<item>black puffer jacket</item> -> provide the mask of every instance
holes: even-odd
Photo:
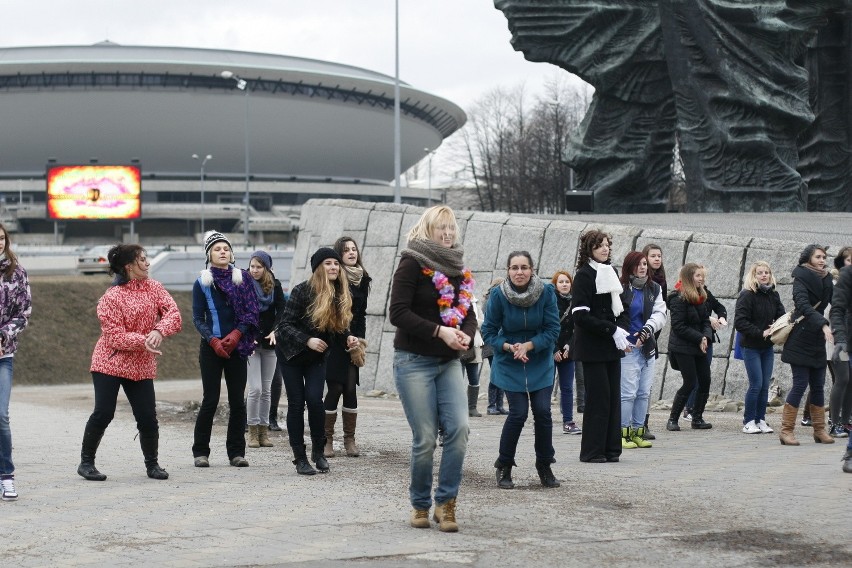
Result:
[[[835,344],[840,343],[848,343],[849,331],[852,324],[852,267],[844,267],[840,272],[839,279],[833,289],[833,293],[830,314],[831,326],[834,334]]]
[[[753,349],[765,349],[773,346],[769,338],[764,338],[763,333],[773,321],[784,314],[785,310],[777,291],[773,287],[768,290],[759,288],[756,292],[749,290],[742,290],[736,302],[734,327],[740,335],[740,343],[742,347]]]
[[[824,311],[832,299],[833,287],[831,276],[821,277],[814,272],[802,266],[797,266],[793,271],[793,298],[795,309],[794,318],[804,315],[803,319],[794,326],[783,348],[782,361],[791,365],[818,368],[827,366],[825,341],[822,326],[830,324],[824,316]]]
[[[668,349],[669,353],[677,353],[696,356],[703,355],[700,346],[702,338],[706,337],[709,345],[713,340],[713,331],[709,320],[710,308],[706,301],[700,304],[691,304],[684,299],[679,292],[673,292],[669,297],[669,303],[671,328]]]

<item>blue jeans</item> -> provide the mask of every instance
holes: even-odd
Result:
[[[743,423],[765,420],[765,414],[768,398],[768,390],[772,374],[774,362],[773,347],[757,349],[742,347],[743,360],[749,383],[749,387],[745,396]]]
[[[559,381],[561,411],[563,423],[573,422],[573,406],[575,363],[573,360],[563,360],[555,364],[558,373]]]
[[[462,364],[457,359],[442,362],[441,358],[420,355],[402,350],[395,350],[393,363],[395,384],[407,419],[412,431],[412,453],[410,463],[410,480],[409,493],[412,506],[417,509],[428,510],[432,504],[432,492],[433,462],[439,425],[444,433],[444,444],[434,499],[436,503],[442,504],[457,496],[462,477],[463,464],[469,435],[466,387],[467,383],[463,375]]]
[[[503,426],[499,449],[499,461],[504,464],[514,464],[517,446],[521,433],[528,416],[528,412],[531,407],[534,419],[534,446],[536,457],[536,462],[549,464],[554,462],[555,452],[552,441],[552,423],[550,399],[553,389],[552,385],[529,393],[523,392],[505,391],[509,405],[509,412]]]
[[[646,358],[642,352],[641,348],[634,348],[631,352],[626,354],[621,360],[621,427],[638,427],[643,426],[649,403],[651,387],[653,383],[656,357]]]
[[[814,406],[820,407],[824,406],[824,384],[825,380],[826,366],[815,368],[795,365],[791,365],[792,377],[792,386],[785,401],[798,409],[805,391],[810,385],[810,404]]]
[[[14,361],[13,357],[0,358],[0,475],[11,475],[14,471],[14,465],[12,461],[12,439],[10,426],[9,411],[10,399],[12,383]]]

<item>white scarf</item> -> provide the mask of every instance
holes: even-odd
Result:
[[[590,259],[589,264],[596,272],[596,294],[610,293],[612,304],[612,312],[616,318],[622,313],[623,309],[622,301],[620,296],[623,290],[622,284],[619,280],[614,268],[609,264],[599,263]]]

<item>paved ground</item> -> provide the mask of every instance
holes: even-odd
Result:
[[[123,402],[102,444],[96,464],[110,477],[104,482],[87,482],[76,475],[80,437],[93,400],[90,385],[13,388],[11,409],[20,500],[0,503],[0,565],[7,567],[95,565],[106,566],[336,566],[346,564],[373,566],[732,566],[848,566],[852,551],[852,476],[841,472],[842,445],[814,445],[808,428],[797,428],[802,447],[781,447],[776,436],[739,434],[740,415],[711,413],[712,431],[663,432],[665,412],[654,412],[651,423],[659,438],[652,449],[627,451],[618,464],[583,464],[578,461],[579,436],[554,435],[558,461],[553,469],[564,484],[556,490],[542,489],[535,474],[530,425],[522,436],[513,492],[495,488],[493,466],[502,421],[500,417],[471,418],[471,439],[458,510],[461,531],[457,535],[409,528],[407,491],[409,431],[398,401],[363,398],[359,432],[362,458],[334,457],[329,475],[296,476],[285,437],[275,434],[275,448],[248,450],[249,469],[227,466],[222,423],[216,420],[210,469],[191,467],[192,414],[179,412],[185,402],[200,399],[200,383],[172,380],[156,384],[161,408],[161,464],[172,474],[168,481],[149,480],[145,475],[130,408]]]

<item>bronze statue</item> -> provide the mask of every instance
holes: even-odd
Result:
[[[799,161],[797,137],[815,121],[809,101],[808,75],[804,63],[809,41],[829,19],[829,15],[847,5],[849,0],[767,0],[763,1],[687,0],[495,0],[495,5],[507,17],[514,47],[530,60],[553,63],[577,75],[595,87],[595,96],[572,147],[566,152],[565,161],[578,173],[579,189],[594,190],[596,210],[607,212],[665,211],[671,184],[672,152],[677,132],[685,175],[688,211],[798,211],[806,209],[807,186],[796,169]]]

